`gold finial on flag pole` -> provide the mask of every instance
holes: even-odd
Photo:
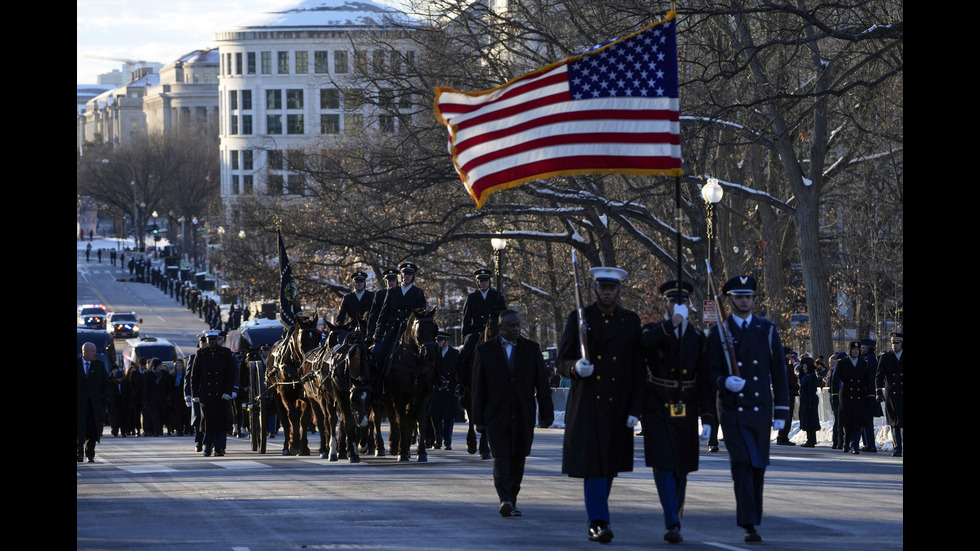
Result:
[[[280,216],[276,214],[277,215],[273,215],[273,219],[275,226],[278,232],[281,228],[281,220]]]

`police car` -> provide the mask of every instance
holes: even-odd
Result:
[[[113,312],[108,314],[108,329],[112,334],[114,338],[131,338],[140,336],[140,329],[139,324],[142,323],[142,319],[138,319],[135,312]]]
[[[168,368],[172,368],[175,361],[179,359],[178,354],[177,347],[166,339],[147,336],[142,336],[138,338],[127,339],[123,348],[122,356],[123,358],[123,365],[128,367],[131,362],[137,362],[141,359],[150,360],[154,358],[160,359]]]
[[[106,329],[106,324],[107,312],[105,306],[101,304],[83,304],[78,307],[77,312],[77,325],[93,329]]]

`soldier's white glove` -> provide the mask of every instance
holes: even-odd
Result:
[[[581,377],[587,377],[591,376],[594,370],[594,365],[585,358],[580,358],[575,364],[574,369],[577,374]]]
[[[635,427],[639,421],[637,417],[632,415],[628,415],[626,422],[627,427],[630,428],[635,428]]]
[[[706,424],[702,424],[702,430],[700,436],[701,439],[706,439],[710,438],[711,430],[711,425]]]
[[[732,392],[738,392],[742,390],[745,385],[745,381],[743,378],[736,376],[730,376],[725,379],[725,388]]]
[[[230,395],[226,394],[222,394],[221,398],[224,400],[231,400],[232,398]]]
[[[198,403],[200,402],[200,398],[198,397],[194,397],[193,400],[194,403]]]
[[[688,318],[689,312],[688,307],[683,304],[678,304],[674,306],[674,316],[681,315],[685,320]]]
[[[237,396],[237,392],[232,392],[231,397],[231,399],[235,399]]]
[[[781,419],[774,419],[772,423],[772,428],[777,431],[782,430],[785,428],[785,420]]]
[[[191,407],[192,403],[192,397],[188,395],[186,396],[185,397],[185,404],[189,407]]]

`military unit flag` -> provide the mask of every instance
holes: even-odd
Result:
[[[295,315],[297,311],[296,301],[297,297],[298,289],[293,280],[290,263],[288,259],[284,242],[281,230],[277,230],[278,234],[279,260],[281,274],[280,293],[280,318],[283,323],[288,326],[293,326],[296,322]]]
[[[562,175],[610,173],[681,176],[681,160],[675,12],[671,12],[663,20],[629,36],[601,44],[572,57],[524,75],[498,87],[478,92],[462,92],[443,87],[436,89],[435,116],[449,128],[449,151],[455,167],[479,209],[491,193],[536,180]]]

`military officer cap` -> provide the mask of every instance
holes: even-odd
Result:
[[[737,296],[750,296],[754,295],[757,287],[755,278],[751,275],[735,276],[727,281],[722,290],[722,295]]]
[[[411,262],[405,262],[399,265],[399,271],[402,273],[408,273],[415,274],[418,270],[417,266]]]
[[[449,334],[443,331],[439,331],[437,334],[436,338],[439,339],[450,339],[451,337]]]
[[[858,348],[860,348],[861,345],[860,341],[851,341],[849,345],[849,349]]]
[[[479,269],[474,272],[474,275],[477,280],[490,279],[491,275],[490,270],[483,268],[485,269]]]
[[[859,342],[862,346],[866,346],[871,348],[875,348],[876,347],[876,343],[874,340],[870,339],[863,339]]]
[[[205,339],[217,338],[221,338],[225,336],[225,333],[222,331],[211,329],[213,330],[207,330],[203,331],[201,337]]]
[[[894,343],[902,343],[903,341],[903,333],[899,332],[895,332],[891,333],[891,342]]]
[[[393,278],[397,278],[398,274],[398,271],[394,269],[386,269],[382,272],[382,276],[386,279]]]
[[[664,298],[676,301],[678,292],[678,284],[676,280],[672,280],[664,283],[659,287],[659,291]],[[681,290],[681,294],[682,300],[689,300],[690,295],[694,289],[691,283],[685,281],[680,284]]]
[[[589,270],[590,275],[594,276],[596,284],[615,285],[621,285],[622,279],[626,277],[627,273],[625,270],[615,267],[597,267]]]
[[[354,281],[364,281],[367,279],[367,275],[365,272],[361,271],[355,271],[351,276],[351,280]]]

